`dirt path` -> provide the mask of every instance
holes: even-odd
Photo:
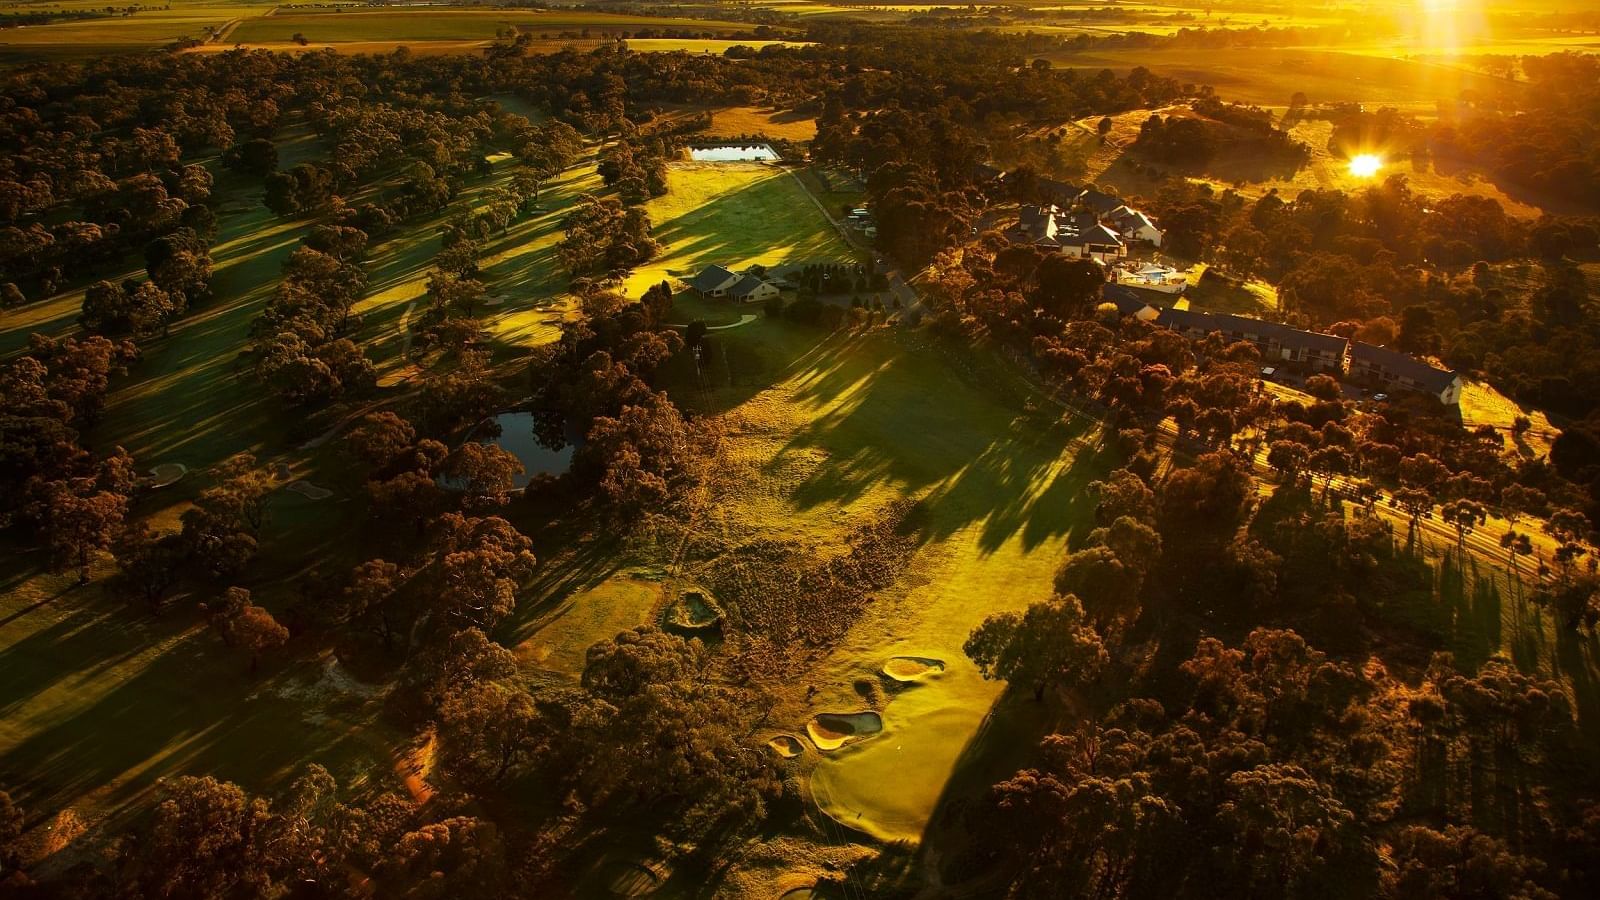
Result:
[[[758,319],[758,314],[742,314],[738,322],[716,326],[707,326],[706,331],[711,332],[728,330],[750,324]],[[668,324],[668,327],[679,329],[688,329],[688,324]]]

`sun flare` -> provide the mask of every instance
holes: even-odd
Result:
[[[1352,158],[1349,162],[1349,171],[1353,176],[1361,178],[1369,178],[1375,176],[1382,166],[1381,158],[1373,154],[1361,154]]]

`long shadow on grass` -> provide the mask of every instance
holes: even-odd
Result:
[[[981,381],[985,372],[952,368],[968,364],[919,349],[902,349],[886,339],[847,342],[798,380],[793,402],[818,411],[768,466],[771,472],[789,464],[792,456],[823,459],[793,492],[793,501],[804,510],[824,504],[847,504],[886,484],[908,495],[927,491],[928,538],[944,538],[972,524],[982,523],[979,548],[991,553],[1020,532],[1027,550],[1087,522],[1084,487],[1108,469],[1108,461],[1092,453],[1068,450],[1077,432],[1039,421],[962,375]]]
[[[736,267],[757,256],[776,256],[775,262],[845,261],[854,259],[829,225],[819,214],[795,181],[776,169],[770,177],[762,177],[666,221],[654,223],[653,236],[670,250],[670,259],[686,261],[692,269],[714,262]]]
[[[23,646],[15,645],[0,656],[8,702],[19,692],[48,688],[47,679],[17,671],[60,667],[60,680],[93,678],[111,666],[138,667],[93,701],[75,705],[69,698],[33,732],[0,755],[0,773],[29,808],[50,812],[93,792],[98,802],[117,807],[132,801],[163,777],[181,774],[208,774],[262,788],[307,762],[323,761],[345,779],[365,769],[352,769],[353,751],[363,750],[358,720],[309,723],[302,716],[305,701],[278,696],[277,691],[307,673],[303,668],[249,677],[243,656],[223,650],[205,630],[187,628],[179,616],[156,623],[92,599],[57,625],[42,629]]]

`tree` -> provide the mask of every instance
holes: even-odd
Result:
[[[159,613],[166,593],[179,579],[184,558],[182,537],[176,533],[157,533],[144,522],[134,522],[125,527],[112,549],[119,572],[116,588],[125,595],[142,602],[153,615]]]
[[[25,820],[24,812],[13,803],[11,796],[5,790],[0,790],[0,884],[7,877],[10,869],[18,864],[21,855],[17,843],[23,831]]]
[[[441,550],[437,565],[440,603],[455,627],[473,626],[490,630],[514,610],[516,589],[533,573],[537,562],[531,550],[531,542],[508,522],[498,517],[474,518],[450,513],[439,520],[437,544]]]
[[[381,894],[406,900],[441,900],[458,897],[491,897],[504,895],[509,874],[501,836],[493,822],[467,816],[456,816],[439,822],[425,825],[400,837],[391,854],[382,861],[378,872]]]
[[[1227,883],[1245,895],[1330,896],[1354,896],[1369,893],[1376,884],[1380,860],[1353,815],[1336,797],[1332,790],[1295,765],[1268,764],[1232,774],[1225,782],[1222,801],[1216,812],[1222,861]]]
[[[251,674],[256,673],[262,654],[285,644],[289,636],[288,630],[278,623],[268,611],[252,603],[250,592],[242,588],[233,587],[226,590],[221,598],[207,611],[212,625],[227,646],[239,649],[249,654]]]
[[[1555,900],[1556,895],[1540,887],[1536,880],[1545,867],[1539,861],[1517,854],[1502,841],[1468,826],[1450,825],[1439,831],[1419,824],[1402,828],[1393,844],[1394,865],[1384,876],[1386,895],[1421,900],[1453,900],[1457,898],[1514,898],[1518,900]]]
[[[55,482],[46,488],[45,537],[52,552],[53,564],[57,571],[77,570],[79,585],[88,583],[90,564],[97,552],[108,549],[121,529],[128,502],[127,496],[106,491],[79,492],[65,482]]]
[[[371,559],[357,566],[340,596],[339,616],[345,622],[366,622],[382,641],[385,650],[392,650],[394,637],[397,632],[396,599],[406,581],[406,576],[397,564],[380,559]]]
[[[485,789],[498,784],[532,758],[550,735],[532,698],[526,690],[501,682],[479,682],[448,694],[438,710],[440,763],[449,774],[476,788]]]
[[[357,456],[373,470],[380,473],[389,471],[401,465],[402,457],[416,445],[416,431],[410,423],[390,410],[366,414],[346,436],[346,443]]]
[[[989,617],[973,632],[964,645],[964,651],[977,665],[984,678],[1031,686],[1035,701],[1042,700],[1047,689],[1053,685],[1068,687],[1085,684],[1094,679],[1110,659],[1098,635],[1087,624],[1083,609],[1077,598],[1069,595],[1032,604],[1022,613],[1003,613]]]
[[[124,852],[143,896],[213,898],[240,895],[266,895],[273,881],[260,840],[271,814],[266,802],[250,797],[236,785],[211,778],[183,776],[165,783],[148,826]]]
[[[468,441],[446,459],[442,471],[452,489],[460,493],[463,506],[470,510],[483,510],[506,505],[515,486],[515,478],[526,471],[516,455],[495,444]]]

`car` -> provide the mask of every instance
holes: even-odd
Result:
[[[1371,399],[1376,402],[1386,402],[1390,397],[1385,393],[1379,393],[1374,395],[1373,395]]]

